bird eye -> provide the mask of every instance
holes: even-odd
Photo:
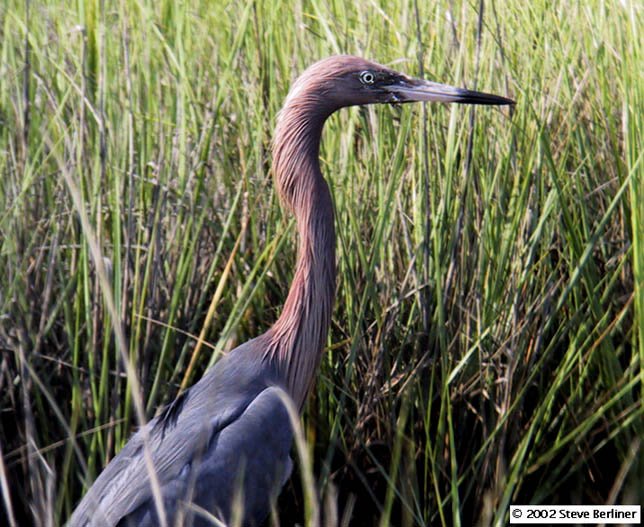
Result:
[[[375,80],[375,77],[373,73],[369,71],[364,71],[360,73],[360,79],[363,84],[373,84]]]

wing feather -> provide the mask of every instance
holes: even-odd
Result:
[[[173,498],[186,490],[181,486],[191,478],[194,486],[194,470],[198,470],[198,477],[212,480],[210,490],[222,487],[230,477],[231,466],[218,466],[217,458],[229,458],[236,451],[251,461],[262,446],[249,441],[257,431],[270,430],[271,423],[287,429],[286,435],[274,433],[280,452],[279,464],[283,464],[291,443],[291,433],[287,415],[275,392],[279,388],[267,388],[271,383],[266,365],[253,362],[245,348],[252,345],[250,341],[221,360],[194,386],[145,426],[157,478],[167,506],[172,508]],[[125,517],[154,506],[152,499],[149,474],[144,457],[144,430],[139,430],[103,470],[74,512],[69,522],[70,527],[115,527]],[[199,495],[197,503],[207,498]],[[246,354],[241,361],[241,352]]]

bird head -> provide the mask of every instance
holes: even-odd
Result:
[[[293,85],[287,100],[295,100],[299,97],[315,97],[315,104],[323,103],[328,114],[338,109],[347,106],[386,103],[392,104],[425,101],[452,102],[473,104],[500,105],[515,104],[512,100],[499,96],[413,78],[382,65],[358,57],[348,56],[333,56],[315,63],[302,73]]]

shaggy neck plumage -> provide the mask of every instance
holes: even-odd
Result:
[[[295,274],[281,315],[266,335],[268,339],[267,358],[274,362],[287,381],[287,388],[296,404],[301,408],[312,385],[326,340],[331,319],[335,292],[335,234],[332,202],[328,186],[322,176],[318,160],[321,132],[325,119],[332,111],[310,92],[298,94],[292,91],[279,115],[273,147],[273,167],[277,189],[283,204],[296,215],[299,242]]]

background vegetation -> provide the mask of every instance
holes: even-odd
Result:
[[[644,282],[644,11],[635,0],[592,2],[519,2],[279,0],[189,2],[136,0],[7,0],[0,7],[0,484],[10,525],[61,525],[94,477],[138,425],[135,402],[148,418],[176,395],[182,382],[195,382],[215,355],[209,347],[196,345],[198,334],[222,352],[264,331],[276,320],[291,279],[296,243],[291,219],[282,215],[270,175],[271,130],[290,83],[311,62],[337,52],[363,55],[414,75],[516,98],[515,110],[441,105],[349,109],[332,117],[326,126],[321,159],[337,208],[339,278],[337,303],[320,378],[303,418],[324,525],[505,525],[510,504],[644,504],[643,428]],[[306,509],[298,472],[283,492],[278,508],[281,525],[315,524],[316,507]],[[120,354],[128,354],[137,376],[128,375]]]

